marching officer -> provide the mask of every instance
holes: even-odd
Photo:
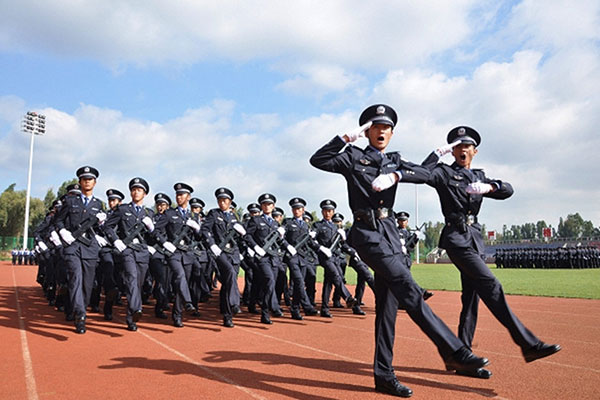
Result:
[[[306,316],[313,316],[318,314],[318,312],[311,303],[307,295],[304,277],[309,266],[308,258],[310,249],[314,244],[308,224],[303,219],[306,204],[305,200],[299,197],[294,197],[289,202],[293,217],[285,220],[283,225],[285,229],[285,238],[288,243],[296,249],[297,255],[286,255],[286,263],[289,267],[292,291],[291,308],[291,318],[297,320],[302,320],[303,318],[299,311],[301,306]]]
[[[347,308],[353,308],[356,304],[356,300],[350,293],[344,284],[343,279],[338,263],[338,249],[345,236],[345,232],[339,228],[332,220],[337,204],[332,199],[326,199],[320,202],[323,219],[314,223],[313,228],[316,232],[315,240],[317,241],[318,245],[319,264],[324,267],[326,280],[332,283],[336,290],[340,290],[341,296],[345,299]],[[331,285],[323,285],[322,292],[321,317],[331,318],[332,316],[329,310],[329,300],[331,292]]]
[[[200,224],[190,217],[188,206],[193,188],[186,183],[180,182],[174,185],[177,208],[169,208],[164,212],[164,217],[157,221],[157,240],[167,252],[167,261],[174,277],[174,290],[176,294],[172,311],[173,325],[177,327],[183,327],[182,316],[183,309],[190,314],[197,311],[192,302],[188,283],[191,277],[192,267],[195,257],[191,247],[191,243],[200,230]]]
[[[526,328],[508,306],[500,283],[484,262],[485,256],[483,239],[477,217],[484,197],[502,200],[513,195],[513,189],[509,182],[487,178],[482,169],[472,169],[471,164],[481,140],[479,133],[468,126],[460,126],[451,130],[447,136],[448,146],[442,151],[435,150],[422,164],[431,167],[432,171],[427,183],[437,191],[446,223],[441,233],[439,247],[445,249],[450,259],[461,272],[462,293],[461,297],[462,305],[459,327],[459,336],[466,345],[471,347],[476,325],[479,299],[480,297],[494,315],[509,331],[514,342],[521,347],[526,363],[550,355],[560,350],[560,345],[546,345]],[[486,379],[492,376],[490,372],[482,368],[458,371],[457,373]],[[451,151],[455,161],[452,165],[437,162],[441,156]]]
[[[154,286],[152,291],[155,301],[155,317],[162,319],[166,319],[169,317],[165,314],[164,310],[168,309],[168,270],[164,248],[158,244],[157,237],[159,234],[158,226],[165,226],[158,221],[165,217],[165,211],[170,208],[172,203],[170,197],[164,193],[158,192],[154,197],[156,212],[153,219],[157,233],[150,238],[150,245],[149,250],[151,254],[150,259],[149,268],[154,282]],[[166,233],[160,232],[164,235]]]
[[[110,242],[118,252],[122,267],[122,275],[126,292],[127,306],[126,322],[128,331],[136,331],[138,322],[142,315],[142,299],[141,292],[145,277],[149,267],[150,255],[146,237],[154,231],[153,211],[143,205],[144,200],[150,189],[147,181],[139,176],[130,180],[129,187],[132,202],[118,206],[106,221],[104,229]]]
[[[95,229],[107,219],[101,201],[93,196],[93,190],[96,184],[99,173],[97,169],[90,166],[83,166],[76,171],[81,189],[81,195],[67,195],[57,215],[55,224],[64,243],[63,255],[68,274],[68,291],[76,328],[76,333],[82,334],[86,332],[85,322],[86,318],[86,308],[89,303],[97,265],[100,246],[96,238]]]
[[[399,181],[411,183],[425,183],[431,174],[427,169],[402,159],[397,152],[385,153],[397,121],[397,115],[391,107],[383,104],[377,104],[367,108],[359,118],[360,127],[342,136],[337,136],[318,150],[309,160],[312,165],[322,170],[342,174],[347,182],[350,209],[354,212],[354,222],[348,238],[351,245],[357,250],[361,259],[375,271],[376,318],[375,323],[375,357],[374,370],[376,391],[403,397],[412,396],[412,390],[398,382],[392,366],[395,324],[398,307],[401,303],[411,318],[436,345],[448,370],[464,369],[475,370],[489,363],[487,359],[474,356],[471,352],[432,311],[424,301],[419,287],[413,279],[409,270],[391,208],[395,201],[396,185]],[[366,134],[370,145],[363,149],[347,144]]]
[[[215,191],[218,207],[209,211],[202,225],[201,233],[206,244],[215,257],[219,272],[219,278],[221,283],[220,296],[220,311],[223,316],[223,326],[233,328],[233,306],[239,307],[239,290],[234,281],[237,280],[237,271],[239,270],[240,254],[236,238],[245,235],[246,231],[230,208],[234,195],[230,189],[222,187]],[[237,291],[237,298],[238,304],[232,303],[233,291]]]

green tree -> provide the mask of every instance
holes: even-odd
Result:
[[[71,184],[79,183],[77,182],[79,181],[75,178],[72,179],[64,182],[63,182],[57,191],[56,199],[61,197],[65,194],[67,193],[66,187]]]
[[[52,205],[52,204],[56,199],[57,197],[54,195],[53,190],[52,188],[49,188],[44,198],[44,200],[43,202],[46,208],[49,209]]]
[[[559,221],[558,234],[561,238],[577,237],[581,237],[583,233],[584,220],[578,212],[574,214],[569,214],[563,222],[562,216]]]
[[[0,196],[0,236],[9,236],[18,237],[23,235],[23,231],[26,197],[26,190],[18,191],[14,190],[16,184],[12,183]],[[30,199],[28,236],[32,236],[33,231],[44,217],[46,208],[42,200],[35,198]]]

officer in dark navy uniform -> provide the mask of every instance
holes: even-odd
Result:
[[[85,322],[86,318],[86,308],[89,303],[96,269],[98,262],[98,256],[100,247],[96,238],[95,229],[107,219],[101,201],[93,196],[93,190],[99,173],[97,169],[89,166],[85,166],[78,169],[76,173],[81,187],[81,194],[66,196],[63,204],[58,213],[55,224],[65,245],[63,252],[68,274],[68,283],[70,302],[75,322],[76,332],[82,334],[86,332]]]
[[[188,283],[191,277],[192,268],[195,258],[191,245],[194,238],[199,239],[200,224],[190,217],[190,213],[188,209],[189,201],[193,188],[186,183],[180,182],[174,185],[176,197],[177,208],[170,208],[165,211],[165,216],[156,223],[157,231],[156,238],[167,252],[167,261],[173,275],[173,284],[176,295],[172,311],[173,325],[177,327],[183,327],[182,314],[184,308],[187,313],[192,314],[197,311],[193,304]]]
[[[241,263],[241,266],[244,271],[244,288],[242,296],[242,303],[248,306],[250,311],[254,311],[254,313],[258,313],[255,307],[256,303],[258,300],[258,294],[255,288],[253,294],[253,286],[255,285],[255,271],[257,270],[255,252],[249,247],[245,241],[241,241],[240,245],[243,250],[244,258]],[[250,221],[251,217],[260,215],[261,210],[259,203],[251,203],[247,205],[247,213],[243,222],[243,226],[246,228],[249,221]]]
[[[398,307],[401,303],[411,318],[436,345],[448,370],[465,369],[474,370],[482,367],[488,363],[487,359],[476,357],[471,352],[432,311],[424,301],[419,287],[412,278],[402,247],[392,211],[398,182],[425,183],[431,174],[426,168],[403,160],[397,152],[385,153],[397,119],[395,111],[387,105],[377,104],[366,109],[361,115],[359,121],[360,127],[343,136],[336,136],[313,155],[310,160],[312,165],[322,170],[342,174],[347,181],[349,204],[354,214],[354,222],[348,238],[350,245],[358,251],[361,259],[375,271],[376,316],[375,325],[375,356],[374,371],[376,391],[403,397],[412,396],[412,390],[397,381],[392,365],[395,324]],[[347,144],[366,134],[370,145],[363,149]]]
[[[461,272],[462,294],[462,308],[459,327],[459,336],[467,346],[471,346],[477,320],[478,303],[480,297],[494,315],[509,331],[514,342],[521,347],[525,360],[529,362],[548,356],[560,350],[560,345],[548,345],[542,342],[520,322],[508,306],[500,283],[484,262],[485,256],[483,239],[477,217],[484,197],[502,200],[513,195],[513,189],[509,182],[488,178],[482,169],[471,169],[471,162],[482,139],[476,130],[466,126],[460,126],[451,130],[447,136],[447,142],[453,147],[443,151],[436,150],[422,163],[433,168],[427,183],[437,190],[446,223],[441,234],[439,247],[445,249],[450,259]],[[457,372],[481,378],[488,378],[492,374],[484,369]],[[451,151],[456,161],[451,165],[437,163],[440,157]]]
[[[402,211],[395,213],[402,245],[402,250],[406,257],[409,269],[412,265],[412,254],[417,244],[419,239],[416,232],[411,233],[408,229],[408,223],[410,215],[407,211]],[[434,294],[431,292],[423,289],[423,296],[424,300],[428,300]]]
[[[237,278],[237,273],[240,260],[240,253],[236,238],[246,235],[245,229],[230,208],[234,195],[230,189],[221,186],[215,192],[218,208],[210,209],[202,225],[201,232],[206,245],[215,257],[219,272],[219,279],[221,283],[220,295],[220,311],[223,316],[223,326],[233,328],[233,305],[239,306],[239,289],[234,282]],[[237,297],[232,295],[232,291],[238,291],[237,298],[238,304],[232,303],[232,299]]]
[[[275,207],[276,197],[269,193],[264,193],[259,196],[258,201],[261,205],[262,215],[251,217],[246,228],[247,234],[243,237],[249,247],[253,250],[257,257],[256,263],[257,271],[260,277],[260,282],[261,288],[256,288],[256,293],[260,293],[261,318],[261,322],[265,324],[273,324],[270,318],[271,314],[278,317],[283,315],[275,296],[275,276],[279,267],[279,250],[282,245],[292,254],[296,250],[281,238],[285,232],[273,218],[272,213]],[[256,273],[254,279],[256,283]]]
[[[291,306],[291,318],[297,320],[302,320],[303,318],[299,311],[301,307],[307,316],[313,316],[319,313],[310,302],[306,292],[306,288],[304,279],[309,263],[307,259],[310,255],[311,246],[315,247],[308,224],[303,219],[306,204],[305,200],[299,197],[294,197],[289,202],[292,212],[293,217],[285,220],[283,225],[285,229],[285,240],[296,249],[297,254],[293,255],[286,255],[285,261],[289,268],[292,291]]]
[[[313,228],[316,232],[315,239],[319,245],[318,250],[319,264],[324,268],[326,281],[330,282],[336,290],[340,290],[340,295],[346,302],[346,307],[351,308],[357,305],[356,299],[350,294],[343,281],[343,277],[339,267],[339,252],[338,248],[341,247],[341,243],[344,239],[345,233],[332,220],[337,204],[332,199],[326,199],[320,202],[323,219],[314,223]],[[320,316],[327,318],[331,318],[332,316],[329,310],[329,300],[331,292],[331,285],[323,284]]]
[[[151,209],[145,207],[143,202],[150,189],[148,182],[144,178],[137,177],[130,180],[129,187],[132,201],[126,204],[122,204],[110,215],[105,224],[104,230],[109,240],[116,249],[121,260],[123,280],[126,292],[127,302],[127,312],[126,317],[127,329],[131,331],[137,331],[137,323],[142,315],[142,287],[149,267],[150,253],[148,246],[148,236],[152,234],[155,228],[153,219],[154,213]]]
[[[210,296],[212,281],[213,270],[216,270],[216,264],[213,259],[209,255],[202,241],[193,239],[191,242],[191,248],[195,257],[192,268],[191,278],[189,282],[192,302],[197,311],[200,302],[206,299]],[[191,212],[189,217],[201,226],[203,222],[204,216],[203,209],[205,205],[204,201],[196,197],[192,197],[189,202]],[[199,310],[191,315],[198,317],[200,316]]]
[[[170,197],[164,193],[158,192],[154,197],[156,212],[153,219],[157,233],[150,238],[149,245],[149,250],[151,254],[149,266],[154,283],[152,291],[155,302],[155,317],[162,319],[168,318],[164,311],[168,309],[168,298],[167,294],[169,285],[168,270],[164,248],[159,243],[157,237],[166,235],[164,228],[165,224],[158,222],[165,217],[165,211],[170,208],[172,203]]]
[[[103,308],[104,320],[113,320],[113,306],[119,295],[117,280],[116,262],[113,252],[115,249],[110,243],[101,248],[99,255],[100,262],[99,267],[102,277],[102,285],[104,289],[105,299]],[[120,191],[111,187],[106,192],[108,207],[107,215],[110,217],[125,198],[124,194]]]

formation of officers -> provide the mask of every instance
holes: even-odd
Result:
[[[600,249],[593,246],[577,246],[575,247],[537,247],[515,248],[497,248],[494,255],[495,261],[497,268],[540,268],[544,269],[561,268],[600,268]]]
[[[11,252],[12,261],[12,265],[35,265],[37,262],[37,255],[36,251],[27,249],[13,249]]]
[[[125,296],[127,330],[135,331],[142,314],[142,305],[154,300],[154,317],[166,320],[170,309],[173,326],[183,327],[184,316],[199,316],[199,304],[208,300],[219,282],[219,307],[224,327],[234,327],[233,318],[245,305],[249,313],[260,314],[261,323],[272,324],[272,318],[285,316],[281,304],[288,306],[293,319],[302,320],[304,316],[332,317],[331,308],[349,307],[356,315],[365,315],[361,307],[365,286],[375,289],[373,274],[354,249],[347,244],[342,215],[335,212],[336,202],[327,198],[320,203],[322,219],[314,222],[310,213],[305,212],[306,201],[298,196],[288,201],[292,217],[284,218],[284,211],[275,205],[276,197],[269,193],[260,194],[256,203],[249,204],[241,220],[235,212],[234,192],[224,186],[214,191],[217,207],[205,212],[203,200],[192,197],[193,188],[182,181],[174,185],[175,203],[165,192],[154,195],[155,208],[151,209],[142,205],[151,188],[148,182],[139,176],[129,182],[130,201],[119,189],[106,190],[108,208],[92,193],[100,172],[86,165],[75,172],[80,182],[67,187],[68,193],[53,204],[44,220],[35,231],[36,247],[39,253],[38,281],[42,286],[49,304],[64,312],[67,320],[74,321],[76,333],[86,333],[86,311],[102,312],[106,320],[113,320],[113,307]],[[319,310],[315,299],[316,269],[318,264],[324,268],[324,281]],[[346,286],[344,277],[347,264],[357,271],[356,293],[351,294]],[[239,288],[237,278],[241,267],[244,271],[245,281],[243,289]],[[399,213],[399,221],[407,219],[408,213]],[[102,293],[104,301],[100,309]]]

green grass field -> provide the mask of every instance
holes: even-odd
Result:
[[[506,294],[576,298],[600,299],[600,269],[551,269],[547,270],[525,269],[498,269],[494,266],[490,266],[493,272],[502,284]],[[461,291],[459,272],[453,264],[417,264],[412,266],[412,272],[415,279],[421,286],[430,290],[436,290]],[[346,276],[347,284],[356,284],[356,272],[348,266]],[[320,280],[322,278],[322,268],[318,268]]]

